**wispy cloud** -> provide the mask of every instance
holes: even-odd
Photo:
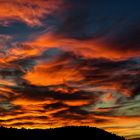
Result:
[[[0,6],[0,24],[5,25],[7,25],[14,21],[20,21],[25,23],[31,26],[42,25],[41,19],[45,18],[45,16],[49,15],[56,10],[61,6],[62,2],[61,0],[58,1],[54,0],[47,0],[49,1],[41,0],[36,0],[32,2],[33,1],[23,0],[22,1],[16,0],[11,0],[13,1],[6,0],[2,0]]]

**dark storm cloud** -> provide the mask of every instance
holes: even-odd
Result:
[[[140,21],[139,6],[138,8],[139,2],[137,1],[134,2],[130,1],[119,1],[113,2],[111,0],[103,1],[102,0],[98,1],[94,0],[95,1],[88,0],[90,1],[81,1],[75,0],[77,1],[65,1],[67,2],[74,6],[65,11],[64,16],[63,14],[63,19],[57,27],[56,25],[56,33],[62,35],[66,37],[83,40],[94,39],[98,40],[103,43],[107,45],[109,45],[109,49],[112,49],[118,51],[122,51],[122,49],[125,51],[139,51],[140,45],[139,39],[140,33],[139,25]],[[120,2],[121,2],[122,5],[120,7]]]
[[[140,21],[139,21],[135,23],[134,22],[134,26],[132,22],[132,25],[128,25],[127,27],[127,25],[122,29],[124,30],[122,30],[115,35],[111,35],[110,38],[109,36],[105,42],[110,43],[113,47],[113,44],[115,48],[113,49],[120,50],[120,52],[123,48],[124,51],[130,51],[128,50],[135,51],[140,51],[140,42],[139,38],[140,34],[140,30],[139,25]]]
[[[96,5],[100,4],[96,1],[87,1],[86,3],[83,1],[66,1],[66,3],[68,3],[73,6],[67,10],[66,9],[64,14],[63,12],[63,18],[61,22],[60,20],[60,25],[59,23],[57,27],[56,25],[56,33],[64,35],[66,37],[67,37],[83,40],[91,39],[103,36],[105,33],[105,31],[102,26],[101,22],[102,22],[108,17],[102,17],[100,18],[96,15],[98,11],[96,11]],[[92,12],[92,9],[95,9],[95,11]],[[100,25],[97,25],[98,24]]]

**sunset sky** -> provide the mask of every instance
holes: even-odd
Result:
[[[98,127],[117,134],[124,136],[129,139],[133,138],[140,137],[140,0],[0,0],[0,125],[7,127],[26,128],[41,128],[41,129],[71,125],[81,126],[82,125]]]

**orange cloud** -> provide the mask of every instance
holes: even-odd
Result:
[[[116,47],[110,46],[103,43],[102,40],[88,39],[90,40],[78,40],[70,38],[67,38],[63,36],[50,33],[46,33],[48,34],[44,34],[29,42],[24,43],[35,47],[41,49],[58,48],[59,48],[65,51],[68,51],[72,52],[77,55],[80,55],[87,58],[106,58],[115,60],[122,59],[126,59],[130,57],[137,56],[139,56],[140,55],[140,51],[133,50],[129,50],[129,49],[125,51],[125,56],[123,52]]]
[[[80,73],[74,68],[69,66],[69,62],[65,61],[59,62],[52,61],[51,63],[45,63],[36,65],[31,71],[27,72],[27,73],[23,78],[29,81],[31,84],[36,85],[47,86],[52,85],[56,85],[63,84],[69,82],[77,82],[83,79]]]
[[[5,25],[12,21],[17,20],[21,21],[31,26],[40,25],[42,25],[41,19],[45,17],[44,16],[49,14],[58,9],[61,4],[62,6],[62,1],[60,0],[59,1],[55,0],[34,0],[33,2],[28,0],[21,0],[23,1],[17,0],[2,0],[0,6],[0,23]]]
[[[90,103],[90,101],[88,100],[73,100],[71,101],[67,100],[69,101],[64,101],[64,105],[65,104],[69,106],[80,106],[89,105]]]
[[[3,85],[15,86],[16,84],[16,82],[15,84],[13,80],[10,80],[0,79],[0,84]]]

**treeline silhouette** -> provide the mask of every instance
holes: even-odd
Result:
[[[52,129],[48,129],[44,130],[40,129],[27,129],[21,128],[23,129],[10,128],[0,127],[0,140],[36,140],[50,140],[61,139],[59,140],[66,139],[64,140],[73,139],[71,140],[75,139],[96,140],[125,140],[125,138],[123,137],[118,136],[115,134],[110,133],[105,131],[104,130],[93,127],[80,127],[71,126],[67,127],[64,127]]]

